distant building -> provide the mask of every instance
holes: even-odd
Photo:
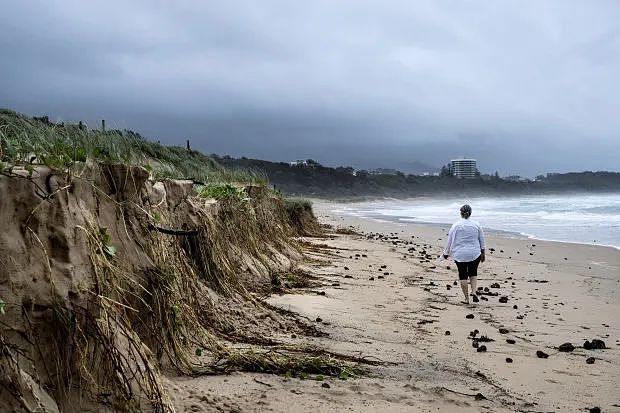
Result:
[[[470,179],[475,178],[478,173],[476,161],[475,159],[456,159],[450,161],[450,171],[452,175],[459,178]]]
[[[377,168],[375,169],[370,171],[371,176],[372,175],[398,175],[399,171],[395,169],[385,168]]]

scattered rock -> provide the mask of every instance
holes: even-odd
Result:
[[[601,413],[601,409],[598,407],[594,407],[589,409],[589,413]]]
[[[447,284],[446,287],[447,290],[451,290],[451,285]]]
[[[562,352],[572,352],[575,348],[575,347],[572,343],[568,342],[561,344],[558,348],[559,351]]]
[[[494,288],[496,289],[500,288],[500,284],[498,283],[495,283],[491,284],[490,288]]]
[[[474,315],[473,314],[469,314],[464,317],[467,319],[473,319],[474,317]]]
[[[380,275],[376,277],[378,278],[376,279],[382,279],[386,278],[382,275]]]
[[[321,385],[321,387],[325,388],[329,388],[331,387],[327,382],[323,382]]]
[[[477,348],[479,347],[479,342],[477,340],[473,340],[472,343],[472,347]]]
[[[374,280],[374,277],[370,277],[369,280],[372,281]]]
[[[454,285],[456,286],[457,285],[457,281],[454,281],[453,284]]]
[[[344,269],[345,270],[349,270],[349,268],[345,266]]]
[[[584,343],[583,348],[587,350],[604,349],[606,348],[605,342],[599,339],[592,339],[592,341],[591,342],[586,340]]]
[[[549,357],[550,356],[546,353],[540,350],[539,349],[536,353],[537,357],[539,358],[543,358],[545,359]]]
[[[445,335],[448,336],[452,333],[449,331],[445,331]]]
[[[474,400],[486,400],[486,397],[480,393],[477,393],[474,398],[476,399]]]
[[[589,364],[594,364],[595,360],[595,358],[593,357],[589,357],[586,359],[586,363]]]
[[[470,336],[473,337],[471,338],[476,337],[476,335],[480,332],[476,329],[472,331],[470,331]]]
[[[316,318],[316,322],[322,322],[322,318],[318,317]]]
[[[515,305],[513,305],[513,309],[518,309],[518,307],[515,303]]]
[[[506,339],[506,342],[509,344],[514,344],[517,342],[513,339]]]
[[[513,361],[513,359],[508,357],[505,359],[506,363],[512,363]]]
[[[507,303],[508,301],[508,297],[504,296],[503,296],[499,298],[499,302],[502,303]]]
[[[505,328],[499,328],[499,333],[502,334],[508,334],[509,332],[509,330]]]
[[[482,345],[477,348],[477,352],[485,352],[487,351],[487,347],[484,345]]]

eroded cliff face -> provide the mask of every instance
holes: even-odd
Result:
[[[246,199],[215,201],[196,196],[192,181],[150,181],[148,171],[137,167],[89,163],[76,165],[68,172],[58,172],[42,166],[30,171],[16,167],[0,175],[0,296],[4,313],[0,317],[0,411],[80,411],[89,407],[98,410],[173,410],[160,379],[160,370],[168,367],[187,374],[214,372],[224,368],[234,351],[222,344],[222,339],[258,334],[255,313],[273,311],[254,299],[253,292],[269,291],[273,271],[287,269],[302,256],[292,235],[299,234],[298,222],[292,222],[279,199],[264,187],[245,187]],[[274,327],[292,331],[305,328],[295,320],[273,318]],[[317,228],[311,212],[300,220]],[[267,320],[262,328],[271,328]]]

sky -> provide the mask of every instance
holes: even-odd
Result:
[[[326,165],[348,165],[358,168],[395,167],[404,170],[415,161],[438,167],[454,157],[475,157],[482,172],[531,176],[549,171],[620,170],[620,1],[487,0],[316,0],[304,2],[286,0],[168,1],[51,1],[10,0],[3,3],[0,19],[0,105],[31,115],[48,115],[56,121],[85,120],[93,128],[101,118],[111,127],[131,129],[162,143],[184,145],[189,138],[193,147],[205,152],[274,160],[315,159]]]

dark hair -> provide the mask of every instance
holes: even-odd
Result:
[[[464,204],[460,209],[460,213],[462,217],[467,219],[468,218],[471,216],[472,210],[471,206],[467,204]]]

